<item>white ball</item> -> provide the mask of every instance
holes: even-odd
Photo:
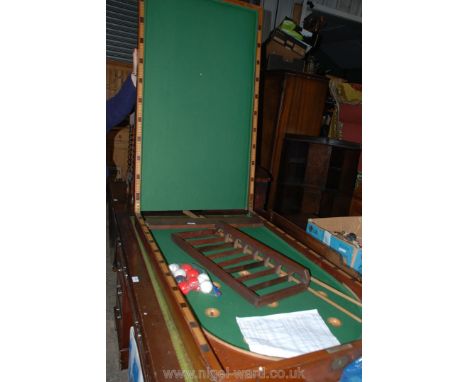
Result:
[[[178,264],[172,263],[174,264],[170,264],[169,267],[170,271],[174,274],[174,272],[178,270],[179,268],[180,270],[180,266]]]
[[[200,284],[205,281],[210,281],[210,278],[206,273],[202,273],[198,275],[198,280]]]
[[[181,276],[186,277],[186,272],[182,269],[177,269],[174,273],[173,271],[173,275],[174,277]]]
[[[205,294],[206,294],[210,293],[213,289],[213,284],[209,281],[202,281],[204,282],[200,283],[200,291]]]

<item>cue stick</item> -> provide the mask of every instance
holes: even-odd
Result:
[[[353,294],[353,296],[357,299],[355,300],[361,302],[361,300],[358,296],[347,284],[343,283],[342,284],[349,292]]]
[[[361,319],[355,315],[331,300],[324,296],[323,296],[317,291],[309,287],[306,289],[317,297],[323,300],[334,307],[350,317],[360,323],[362,323],[362,319]],[[279,273],[283,275],[288,275],[288,274],[280,269]],[[300,282],[295,277],[291,277],[291,279],[295,281],[296,282]],[[276,267],[269,263],[267,265],[272,268]]]
[[[320,298],[334,307],[347,315],[360,323],[362,323],[362,319],[361,319],[334,302],[326,297],[322,296],[320,293],[313,289],[309,287],[308,290],[316,296]]]
[[[333,293],[360,307],[362,307],[362,303],[343,293],[329,285],[311,276],[310,279],[315,283],[319,285]]]

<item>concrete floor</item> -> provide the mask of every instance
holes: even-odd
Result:
[[[113,308],[115,306],[116,290],[116,273],[112,271],[113,254],[113,250],[110,245],[108,229],[108,216],[106,222],[106,274],[106,339],[106,382],[127,382],[128,380],[127,370],[120,370],[119,361],[119,354],[116,330],[115,326]]]

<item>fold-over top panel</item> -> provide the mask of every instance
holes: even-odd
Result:
[[[145,2],[142,142],[141,211],[244,209],[248,208],[249,167],[254,90],[258,15],[256,10],[216,0],[153,0]]]

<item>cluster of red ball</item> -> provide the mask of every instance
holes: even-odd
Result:
[[[222,295],[219,290],[211,281],[210,277],[204,272],[200,270],[195,269],[192,265],[188,264],[183,264],[179,265],[174,263],[169,265],[170,270],[175,278],[181,291],[186,295],[191,291],[199,291],[206,294],[212,294],[216,296]]]

